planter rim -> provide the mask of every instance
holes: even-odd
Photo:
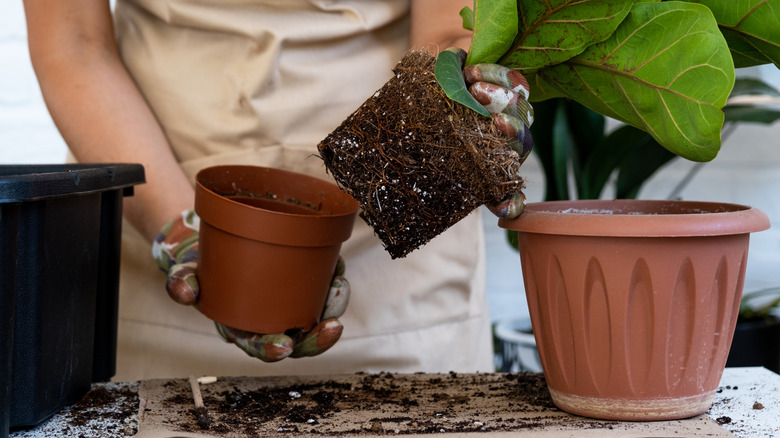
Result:
[[[767,215],[756,208],[739,204],[693,201],[649,200],[630,200],[578,200],[529,203],[521,216],[513,220],[499,219],[499,227],[526,233],[550,234],[580,236],[660,237],[716,236],[742,234],[766,230],[771,226]]]
[[[221,230],[246,238],[275,244],[295,246],[327,246],[340,244],[350,238],[359,205],[354,199],[342,191],[334,184],[318,178],[294,172],[278,169],[245,165],[222,165],[202,169],[196,176],[196,188],[195,209],[201,220]],[[283,183],[285,193],[280,193],[279,198],[293,195],[300,200],[315,204],[320,202],[330,214],[300,214],[275,211],[249,205],[230,199],[219,192],[213,183],[215,179],[229,180],[230,173],[249,175],[254,179],[273,178]]]

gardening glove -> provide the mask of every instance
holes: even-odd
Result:
[[[313,356],[323,353],[337,342],[341,335],[343,328],[338,319],[346,309],[350,294],[350,285],[344,277],[344,262],[340,257],[320,321],[311,331],[290,330],[282,334],[257,334],[225,326],[215,321],[218,332],[226,342],[233,343],[249,355],[267,362],[275,362],[288,357],[300,357]],[[180,304],[197,306],[199,291],[199,285],[196,273],[197,269],[199,225],[199,216],[190,208],[165,225],[155,239],[152,246],[153,257],[160,268],[168,276],[166,287],[169,296]]]
[[[529,155],[533,147],[533,140],[529,129],[533,121],[533,109],[528,101],[530,88],[527,79],[518,71],[496,64],[477,64],[468,66],[463,69],[464,78],[471,95],[491,113],[496,127],[509,139],[509,147],[518,152],[521,165]],[[501,218],[513,219],[519,216],[525,208],[525,195],[519,190],[497,204],[487,206],[495,215]],[[467,54],[465,50],[458,48],[447,49],[457,54],[463,65]]]

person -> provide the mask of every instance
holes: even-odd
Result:
[[[405,259],[391,260],[370,228],[358,219],[351,239],[341,248],[353,294],[344,316],[342,338],[324,355],[269,364],[244,354],[216,336],[213,323],[190,307],[174,305],[162,291],[166,280],[150,257],[151,243],[165,224],[193,207],[193,177],[198,170],[212,165],[241,163],[282,168],[329,179],[321,161],[312,157],[319,142],[389,78],[393,66],[409,48],[469,47],[470,32],[463,30],[458,11],[471,0],[257,0],[253,1],[117,0],[113,12],[109,3],[80,0],[25,0],[30,56],[49,112],[76,159],[83,162],[141,162],[148,181],[125,200],[116,381],[196,375],[245,375],[312,374],[389,371],[402,372],[492,371],[490,323],[484,285],[485,261],[480,216],[475,212]]]

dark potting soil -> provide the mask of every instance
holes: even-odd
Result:
[[[62,437],[86,437],[121,438],[134,436],[138,430],[137,417],[139,402],[137,383],[107,383],[95,385],[75,404],[65,408],[53,418],[35,428],[15,430],[12,436],[22,438],[28,436],[53,438]]]
[[[381,374],[334,375],[320,378],[294,377],[224,377],[212,384],[200,385],[209,419],[206,429],[199,424],[188,379],[98,384],[78,403],[66,409],[39,427],[29,431],[15,431],[11,437],[132,437],[139,431],[167,431],[168,436],[176,436],[178,432],[202,433],[217,437],[274,436],[356,436],[388,434],[409,434],[528,431],[532,437],[537,431],[595,429],[623,434],[630,431],[634,435],[659,431],[659,427],[668,432],[709,429],[707,423],[692,418],[685,426],[680,422],[672,422],[663,429],[665,422],[645,423],[602,421],[565,414],[554,407],[542,375],[530,373],[490,374]],[[737,421],[719,413],[717,422],[730,427]],[[759,401],[752,406],[757,413],[766,410]],[[144,404],[139,413],[139,397]]]
[[[291,199],[285,200],[280,200],[270,196],[265,197],[245,195],[227,195],[228,198],[237,202],[254,207],[277,212],[304,215],[326,215],[330,213],[320,211],[321,209],[315,206]]]
[[[541,430],[550,425],[551,421],[568,422],[572,428],[612,428],[613,422],[585,419],[564,414],[554,408],[543,375],[522,373],[504,374],[484,374],[396,375],[384,373],[357,375],[349,378],[339,377],[335,379],[278,384],[273,379],[223,378],[219,383],[201,386],[204,404],[211,420],[207,431],[199,426],[188,383],[178,380],[165,383],[162,393],[166,394],[159,407],[168,417],[164,426],[173,432],[203,432],[216,436],[245,436],[312,435],[335,436],[345,435],[412,434]]]
[[[344,191],[354,197],[362,207],[361,216],[373,229],[393,258],[403,257],[446,230],[481,205],[497,203],[521,189],[524,183],[518,175],[520,163],[518,154],[507,146],[507,141],[492,124],[492,120],[448,99],[436,81],[434,73],[435,58],[426,52],[411,51],[393,69],[395,76],[319,144],[319,151],[328,171]]]

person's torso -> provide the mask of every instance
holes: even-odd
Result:
[[[223,163],[271,166],[328,178],[322,160],[316,157],[318,144],[392,76],[392,69],[408,48],[409,0],[118,0],[115,19],[122,58],[160,121],[184,170],[192,177],[202,167]],[[414,331],[484,316],[484,252],[479,215],[474,214],[405,259],[391,260],[370,228],[359,218],[352,236],[341,249],[347,263],[347,277],[353,287],[353,297],[344,319],[346,339]],[[140,284],[131,289],[122,305],[125,318],[151,321],[156,324],[173,324],[163,306],[167,299],[162,291],[142,291],[160,295],[154,306],[139,300]],[[194,331],[204,317],[193,312],[192,321],[175,323]],[[416,339],[413,348],[424,350],[427,340]]]
[[[383,84],[392,74],[391,70],[408,46],[408,0],[219,0],[203,1],[181,0],[119,0],[115,12],[118,40],[123,60],[159,119],[178,158],[190,176],[200,168],[212,164],[241,161],[324,175],[321,160],[311,158],[319,142]]]

